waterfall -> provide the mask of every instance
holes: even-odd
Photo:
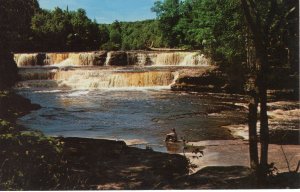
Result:
[[[143,87],[150,87],[169,86],[173,82],[175,77],[173,73],[169,71],[148,71],[144,72],[138,71],[119,72],[107,70],[72,70],[68,71],[60,71],[54,75],[54,79],[58,82],[59,86],[64,87],[75,89],[95,89],[118,88]]]
[[[48,57],[52,58],[49,60],[51,61],[50,64],[56,66],[93,66],[95,62],[95,53],[88,53],[82,52],[84,53],[71,53],[57,54],[53,54],[50,56]]]
[[[108,52],[107,55],[105,62],[105,64],[103,65],[108,66],[110,61],[111,56],[111,52]]]
[[[14,59],[18,67],[34,66],[39,65],[38,60],[38,53],[35,53],[31,54],[14,54]]]
[[[158,54],[155,61],[155,65],[161,66],[162,65],[169,65],[188,66],[207,66],[211,63],[204,55],[197,52],[172,52],[170,53],[162,53]]]
[[[27,81],[32,85],[45,87],[45,83],[46,84],[50,82],[51,86],[55,83],[58,87],[64,87],[74,89],[96,89],[119,88],[146,87],[163,87],[170,86],[174,82],[177,73],[175,72],[165,70],[163,71],[142,71],[136,70],[118,71],[106,69],[71,69],[67,70],[63,69],[53,69],[49,70],[41,69],[34,69],[21,69],[19,73],[23,82],[18,86],[24,85],[28,85]],[[40,82],[44,80],[44,83]]]
[[[151,60],[150,62],[148,53],[144,52],[138,52],[130,51],[132,52],[127,52],[127,61],[128,65],[132,65],[141,66],[151,65]]]
[[[96,52],[87,52],[71,53],[73,52],[67,53],[38,53],[26,54],[28,53],[20,54],[14,54],[14,58],[16,62],[18,67],[22,67],[37,66],[37,65],[41,66],[50,65],[59,67],[62,66],[99,66],[104,65],[106,57],[107,52],[105,51],[98,51]]]
[[[46,55],[46,59],[44,60],[44,64],[47,65],[52,65],[60,63],[64,61],[69,58],[69,55],[71,54],[67,53],[47,53]]]
[[[22,69],[18,71],[22,81],[31,80],[50,80],[54,79],[55,73],[58,71],[54,69],[50,70],[40,69],[34,69],[26,70]]]
[[[178,51],[174,52],[163,52],[141,51],[129,51],[125,52],[119,51],[113,51],[109,52],[103,51],[94,51],[96,52],[60,53],[42,53],[20,54],[15,54],[14,57],[18,67],[40,66],[51,65],[59,67],[70,66],[112,66],[110,65],[121,66],[131,65],[140,66],[147,66],[151,65],[158,66],[205,66],[210,65],[211,61],[202,54],[198,52],[182,52]]]
[[[206,70],[204,66],[210,65],[211,61],[202,54],[198,52],[182,52],[178,51],[174,52],[142,51],[113,51],[109,52],[103,51],[94,51],[96,52],[44,53],[15,54],[14,57],[20,69],[19,73],[23,82],[28,81],[27,85],[34,85],[67,87],[74,89],[95,89],[118,88],[147,87],[154,87],[169,86],[174,83],[183,67],[178,68],[172,67],[168,68],[168,66],[198,66],[200,70]],[[96,66],[119,66],[118,68],[114,67],[93,67]],[[143,66],[154,66],[150,68]],[[164,66],[163,68],[159,66]]]

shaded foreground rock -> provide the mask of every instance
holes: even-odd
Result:
[[[60,138],[60,140],[64,142],[64,157],[68,162],[68,166],[73,170],[74,174],[78,174],[82,179],[86,181],[84,189],[153,189],[168,185],[178,177],[188,173],[188,162],[183,156],[154,152],[151,150],[146,150],[128,147],[124,142],[120,141],[101,140],[77,138]]]
[[[29,113],[29,112],[33,110],[37,110],[41,108],[41,106],[37,104],[32,104],[30,100],[12,92],[0,92],[0,119],[5,119],[10,121],[14,121],[19,117]]]

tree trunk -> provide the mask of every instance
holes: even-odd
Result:
[[[260,67],[257,78],[257,81],[259,93],[260,109],[261,107],[260,114],[260,124],[261,122],[260,131],[260,138],[261,148],[260,165],[258,171],[260,176],[259,181],[263,184],[265,183],[268,169],[268,154],[269,132],[268,124],[267,107],[267,80],[266,76],[268,72],[268,57],[266,48],[267,42],[266,40],[267,34],[265,34],[263,29],[259,22],[260,18],[256,16],[256,18],[252,16],[253,11],[255,12],[253,5],[255,4],[253,1],[241,0],[241,4],[245,14],[249,29],[252,31],[254,44],[256,53],[256,64]],[[248,5],[251,4],[251,6]]]
[[[265,80],[265,75],[261,75],[261,81],[259,87],[260,110],[260,135],[261,151],[260,164],[262,173],[262,177],[265,178],[267,176],[268,166],[268,154],[269,134],[268,119],[267,112],[267,92]],[[261,73],[264,73],[263,70],[261,70]]]
[[[261,185],[265,185],[267,180],[268,166],[268,155],[269,133],[268,121],[267,110],[267,78],[266,78],[268,71],[268,61],[266,49],[263,44],[262,42],[255,42],[256,48],[257,60],[258,66],[262,67],[259,69],[258,80],[259,97],[260,103],[260,141],[261,147],[260,160],[260,164],[258,172],[259,176],[259,180]]]
[[[250,161],[250,165],[252,169],[257,170],[259,163],[258,156],[258,152],[257,141],[258,143],[257,136],[257,112],[258,100],[256,92],[255,93],[255,89],[254,92],[250,102],[249,105],[248,123],[249,129],[249,147]]]

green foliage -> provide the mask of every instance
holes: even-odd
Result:
[[[109,25],[100,25],[101,31],[102,36],[104,40],[102,40],[103,44],[102,44],[101,48],[107,50],[133,50],[146,49],[149,47],[163,47],[167,45],[167,43],[164,39],[161,30],[160,30],[158,21],[154,20],[144,20],[146,21],[128,22],[122,22],[116,21]]]
[[[45,137],[42,133],[29,131],[25,132],[21,132],[16,126],[4,120],[0,120],[0,139],[1,143],[0,148],[0,190],[23,190],[54,189],[59,186],[64,168],[65,162],[61,161],[62,151],[62,144],[56,139]]]
[[[201,49],[213,59],[220,66],[222,71],[226,73],[233,90],[242,91],[245,80],[244,78],[249,71],[249,66],[246,66],[247,61],[247,57],[251,56],[247,50],[254,46],[249,40],[251,36],[246,24],[240,1],[232,0],[187,0],[183,1],[173,0],[156,1],[152,10],[156,12],[159,25],[168,47],[188,47],[192,49]],[[255,8],[260,15],[256,16],[261,18],[261,26],[268,26],[260,33],[267,44],[268,54],[270,58],[270,64],[275,67],[287,67],[291,69],[290,73],[298,74],[298,68],[299,58],[298,54],[299,48],[299,43],[294,43],[299,41],[298,29],[299,17],[299,1],[292,0],[280,1],[255,1]]]
[[[100,30],[97,23],[95,21],[91,21],[86,15],[85,10],[81,9],[74,11],[63,10],[59,8],[55,8],[53,11],[43,10],[39,11],[32,19],[31,27],[34,34],[35,45],[35,49],[39,51],[78,51],[95,50],[99,48],[101,40]]]
[[[57,140],[52,138],[46,137],[41,133],[36,131],[25,131],[25,128],[16,125],[14,122],[17,117],[36,107],[36,105],[32,105],[29,100],[8,91],[2,91],[0,95],[0,174],[0,190],[23,190],[54,189],[64,181],[63,174],[67,174],[65,166],[67,162],[62,161],[62,144]]]
[[[233,60],[237,57],[241,57],[245,55],[244,50],[245,47],[244,42],[245,39],[243,35],[245,28],[239,4],[237,1],[231,0],[219,1],[221,0],[188,0],[180,2],[172,0],[167,0],[162,2],[160,1],[156,2],[152,10],[157,13],[158,19],[165,38],[169,38],[168,42],[170,47],[171,46],[179,47],[188,45],[195,49],[203,49],[217,60]]]
[[[182,24],[179,22],[181,17],[180,1],[178,0],[165,0],[164,2],[158,1],[156,1],[152,9],[153,12],[156,12],[157,16],[159,20],[159,26],[162,31],[163,35],[167,42],[170,47],[174,47],[178,45],[182,37],[181,33],[184,31],[180,30],[179,30]]]
[[[236,92],[240,92],[243,90],[245,67],[243,64],[246,59],[246,52],[245,35],[246,27],[244,23],[242,12],[238,1],[232,0],[188,0],[179,2],[177,1],[166,0],[156,2],[152,10],[157,13],[158,19],[162,30],[165,38],[169,38],[167,42],[170,47],[188,47],[192,49],[200,49],[208,55],[220,66],[222,71],[228,75],[228,82],[230,82],[230,89]]]

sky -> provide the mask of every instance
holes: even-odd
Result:
[[[111,23],[116,20],[121,21],[136,21],[155,18],[155,13],[151,12],[151,8],[156,0],[39,0],[40,7],[44,9],[52,9],[56,7],[59,7],[65,10],[68,5],[69,10],[76,10],[79,8],[83,8],[86,12],[88,17],[93,20],[94,18],[99,23]]]

